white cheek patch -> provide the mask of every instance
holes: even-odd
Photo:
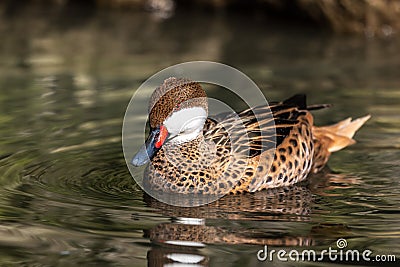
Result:
[[[191,134],[194,132],[198,133],[203,129],[204,123],[207,117],[207,113],[205,109],[201,107],[191,107],[193,108],[188,108],[177,111],[172,114],[165,120],[163,124],[167,129],[171,136],[175,136],[181,133],[183,138],[185,132]]]
[[[189,132],[201,127],[202,129],[204,124],[205,118],[201,116],[202,117],[197,117],[193,118],[188,121],[182,126],[181,131],[187,131]]]

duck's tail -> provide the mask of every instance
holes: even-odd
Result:
[[[335,124],[321,127],[313,126],[313,134],[315,149],[314,155],[313,172],[317,172],[323,168],[328,160],[331,153],[338,151],[346,147],[355,143],[355,140],[352,138],[357,130],[371,117],[368,115],[354,120],[353,121],[350,117]]]

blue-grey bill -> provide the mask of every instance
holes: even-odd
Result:
[[[136,154],[132,159],[131,164],[137,167],[137,166],[141,166],[149,162],[150,160],[150,159],[147,152],[146,145],[147,144],[143,144],[139,151]]]

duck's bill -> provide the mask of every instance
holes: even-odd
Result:
[[[156,128],[151,131],[145,143],[133,158],[131,162],[132,165],[137,166],[141,166],[149,162],[154,156],[161,147],[167,138],[168,137],[168,133],[165,127],[161,125],[161,127]]]
[[[137,153],[132,159],[131,163],[132,165],[138,167],[136,166],[141,166],[149,162],[150,160],[150,159],[147,152],[146,145],[144,144]]]

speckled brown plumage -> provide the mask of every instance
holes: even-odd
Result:
[[[153,158],[145,172],[144,186],[152,190],[164,192],[179,193],[194,193],[223,195],[227,193],[235,194],[245,192],[253,192],[265,189],[291,185],[304,180],[312,172],[317,172],[323,168],[332,152],[353,143],[352,137],[357,129],[369,118],[368,116],[354,121],[348,120],[331,127],[317,127],[313,125],[313,117],[306,105],[304,96],[296,96],[283,102],[273,103],[269,107],[265,106],[252,108],[239,113],[222,116],[218,121],[210,118],[206,121],[203,131],[195,140],[178,145],[166,142]],[[151,99],[149,107],[149,117],[151,127],[157,127],[177,108],[182,108],[181,104],[188,106],[201,106],[207,108],[206,94],[198,83],[183,79],[170,78],[161,86],[157,88]],[[274,144],[266,149],[262,144]],[[229,133],[237,133],[234,137]]]

